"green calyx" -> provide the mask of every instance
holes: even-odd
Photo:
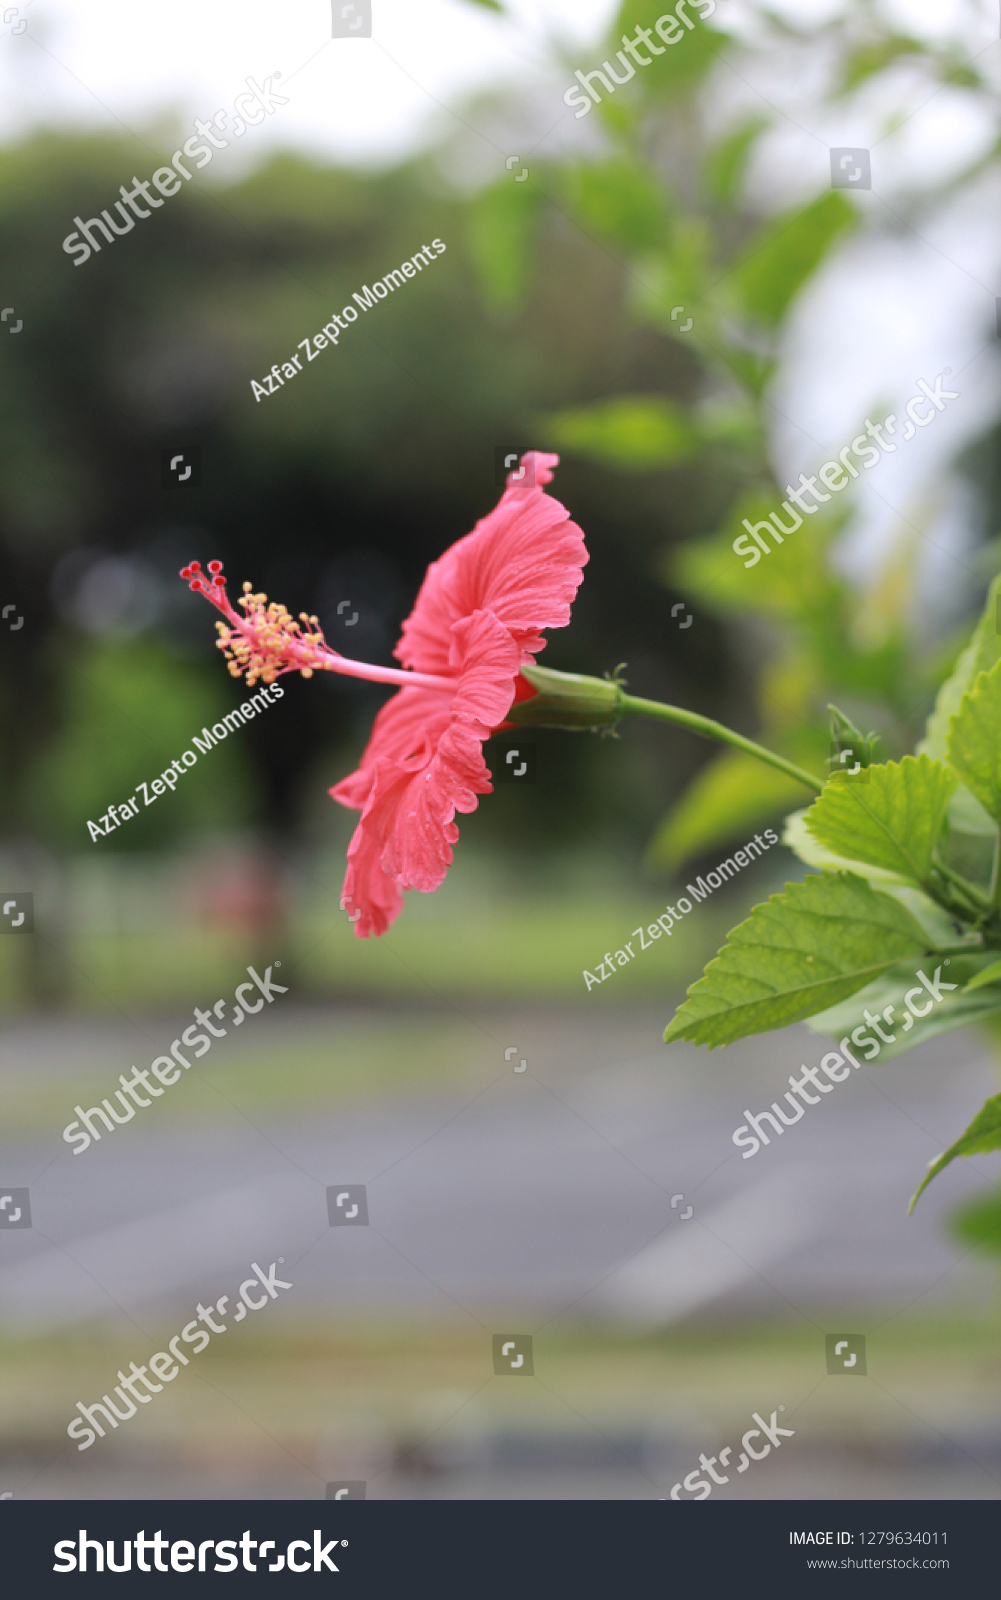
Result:
[[[533,665],[522,667],[521,674],[537,691],[533,697],[513,704],[505,720],[525,726],[542,726],[579,730],[613,727],[623,714],[623,692],[620,683],[613,678],[601,679],[583,675],[562,672]]]
[[[676,724],[707,739],[722,741],[753,755],[819,793],[823,783],[785,759],[711,719],[682,708],[627,695],[621,675],[623,665],[602,679],[533,666],[522,667],[521,674],[537,692],[532,698],[513,704],[505,721],[525,726],[544,726],[575,730],[600,730],[614,733],[615,726],[624,715],[639,715]]]

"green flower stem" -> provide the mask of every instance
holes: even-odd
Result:
[[[822,782],[793,763],[713,720],[681,708],[632,696],[622,693],[617,707],[622,714],[636,714],[674,723],[704,737],[726,743],[757,758],[819,794],[823,788]]]
[[[816,793],[822,792],[823,782],[784,758],[711,719],[675,706],[631,696],[625,693],[617,676],[600,679],[533,665],[521,667],[521,675],[535,691],[534,696],[513,703],[507,714],[507,722],[520,726],[543,726],[570,729],[613,729],[623,715],[634,714],[671,722],[704,737],[726,743],[770,765]]]

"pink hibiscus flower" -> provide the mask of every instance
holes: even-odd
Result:
[[[231,674],[269,683],[284,672],[326,670],[402,686],[378,713],[359,768],[328,791],[339,803],[362,813],[351,842],[341,904],[350,913],[358,937],[383,934],[402,909],[405,888],[431,892],[443,882],[459,833],[454,814],[475,811],[479,795],[493,792],[481,745],[503,724],[512,704],[536,692],[519,674],[545,645],[541,629],[566,626],[588,556],[581,531],[560,503],[543,492],[559,456],[534,451],[523,457],[521,477],[534,478],[534,488],[519,487],[512,473],[497,507],[430,566],[394,654],[405,670],[372,666],[339,655],[326,644],[315,616],[294,621],[285,609],[244,587],[241,617],[227,599],[221,562],[210,562],[208,579],[194,561],[180,575],[222,611],[228,622],[217,624]]]

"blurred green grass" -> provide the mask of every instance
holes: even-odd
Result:
[[[705,1430],[704,1446],[733,1432],[734,1423],[755,1407],[765,1413],[782,1403],[802,1440],[928,1441],[939,1428],[945,1438],[997,1429],[1001,1410],[1001,1373],[994,1318],[988,1313],[957,1318],[895,1318],[869,1336],[867,1354],[872,1382],[827,1383],[822,1333],[801,1323],[730,1326],[708,1322],[643,1338],[588,1325],[548,1327],[535,1338],[535,1372],[547,1389],[491,1382],[489,1336],[477,1327],[338,1315],[338,1322],[306,1315],[270,1333],[249,1327],[224,1347],[217,1340],[172,1389],[119,1434],[98,1442],[102,1461],[127,1461],[136,1448],[183,1452],[187,1461],[222,1458],[244,1437],[286,1448],[307,1472],[315,1470],[319,1439],[406,1441],[434,1432],[428,1417],[438,1403],[446,1435],[451,1425],[459,1435],[474,1421],[460,1412],[464,1400],[476,1396],[476,1426],[500,1430],[520,1427],[538,1433]],[[77,1399],[101,1395],[126,1354],[144,1361],[156,1347],[157,1336],[134,1329],[0,1341],[0,1441],[5,1449],[59,1448]]]
[[[160,926],[60,933],[39,922],[40,950],[13,936],[0,940],[0,1009],[14,1030],[4,1088],[4,1124],[13,1134],[61,1128],[72,1103],[98,1103],[132,1059],[144,1066],[190,1021],[192,1009],[232,997],[249,964],[288,988],[266,1012],[267,1027],[233,1031],[198,1062],[197,1078],[219,1094],[167,1095],[160,1106],[161,1119],[210,1119],[236,1103],[250,1115],[273,1109],[289,1115],[329,1105],[479,1086],[497,1072],[497,1042],[471,1020],[477,1010],[506,1013],[552,1007],[591,1017],[651,1005],[658,1034],[731,927],[773,885],[764,877],[741,885],[741,897],[719,895],[693,909],[669,937],[634,946],[635,958],[589,991],[582,976],[663,911],[669,894],[623,892],[612,882],[587,891],[524,889],[522,876],[510,886],[480,863],[464,877],[449,879],[435,895],[409,895],[403,915],[382,940],[357,940],[332,891],[311,878],[308,897],[276,929],[254,936],[165,916]],[[56,1002],[31,992],[32,968],[41,959],[61,988]]]
[[[605,953],[620,950],[640,923],[645,928],[666,908],[668,893],[631,894],[613,889],[561,894],[534,894],[522,884],[508,895],[485,883],[482,895],[447,883],[432,896],[410,894],[402,917],[382,939],[358,940],[337,904],[337,890],[316,899],[260,943],[222,929],[164,919],[159,926],[62,933],[38,923],[47,963],[59,973],[65,1006],[84,1011],[139,1010],[203,1003],[205,994],[231,993],[246,964],[282,962],[282,972],[301,998],[425,999],[431,1003],[462,996],[516,1001],[586,997],[595,1005],[677,992],[698,977],[730,926],[745,916],[751,884],[742,885],[741,902],[721,896],[694,909],[674,931],[645,950],[634,940],[635,958],[589,992],[583,973],[595,974]],[[0,1008],[10,1013],[28,1006],[29,953],[25,941],[12,937],[0,941]]]
[[[287,1032],[278,996],[266,1032],[232,1031],[198,1062],[198,1076],[220,1095],[166,1095],[159,1109],[170,1120],[226,1115],[231,1101],[253,1116],[256,1109],[279,1109],[282,1115],[357,1100],[438,1092],[497,1071],[497,1045],[468,1019],[464,1007],[557,1005],[602,1012],[653,998],[667,1023],[686,983],[698,976],[723,930],[718,913],[657,944],[588,993],[581,970],[657,912],[664,904],[610,896],[467,905],[462,915],[425,897],[412,896],[403,916],[383,940],[358,941],[342,913],[299,921],[256,950],[231,935],[194,928],[182,932],[97,934],[71,942],[66,1012],[84,1027],[68,1050],[55,1015],[20,1012],[29,1027],[56,1025],[33,1049],[34,1067],[6,1074],[3,1121],[10,1132],[61,1127],[69,1104],[98,1102],[133,1058],[142,1065],[168,1046],[182,1011],[231,997],[249,962],[262,974],[276,960],[273,981],[286,985],[295,1007],[295,1030]],[[11,938],[0,942],[0,962],[9,1021],[15,1018],[23,995],[16,964],[23,947]],[[113,1023],[133,1018],[149,1044],[137,1044],[134,1032],[106,1040],[94,1020],[101,1012]],[[313,1023],[308,1013],[311,1000],[326,1007]],[[344,1004],[333,1026],[329,1002]]]

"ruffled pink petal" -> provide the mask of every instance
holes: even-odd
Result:
[[[507,488],[523,488],[526,477],[532,479],[536,487],[541,487],[552,481],[554,475],[553,470],[559,463],[559,454],[534,451],[529,451],[520,459],[518,471],[509,473],[505,483]]]
[[[347,866],[340,904],[354,923],[356,937],[378,936],[385,932],[403,908],[403,892],[398,880],[384,869],[382,862],[387,837],[411,776],[407,770],[381,757],[371,771],[370,791],[363,814],[349,845]]]
[[[400,689],[381,707],[375,718],[369,741],[361,757],[359,768],[329,790],[331,797],[348,808],[362,810],[370,792],[377,760],[384,757],[395,763],[425,764],[449,723],[451,714],[451,696],[419,688]]]
[[[508,486],[494,510],[430,566],[411,615],[406,621],[394,654],[408,669],[441,674],[457,670],[454,623],[478,610],[490,610],[507,628],[527,661],[544,646],[542,628],[566,626],[588,556],[582,533],[566,509],[540,487],[550,481],[558,456],[532,451],[523,458],[523,464],[535,470],[535,488]]]
[[[422,733],[421,754],[395,759],[379,754],[367,770],[368,786],[362,816],[348,850],[348,866],[342,900],[350,916],[360,913],[354,926],[358,938],[384,932],[402,908],[402,890],[410,887],[429,893],[443,882],[459,834],[454,813],[475,811],[479,795],[492,792],[489,771],[482,757],[482,744],[510,708],[521,652],[506,627],[489,612],[478,611],[454,624],[453,632],[460,673],[459,684],[449,708],[448,725],[436,736]],[[400,746],[398,730],[392,732]]]

